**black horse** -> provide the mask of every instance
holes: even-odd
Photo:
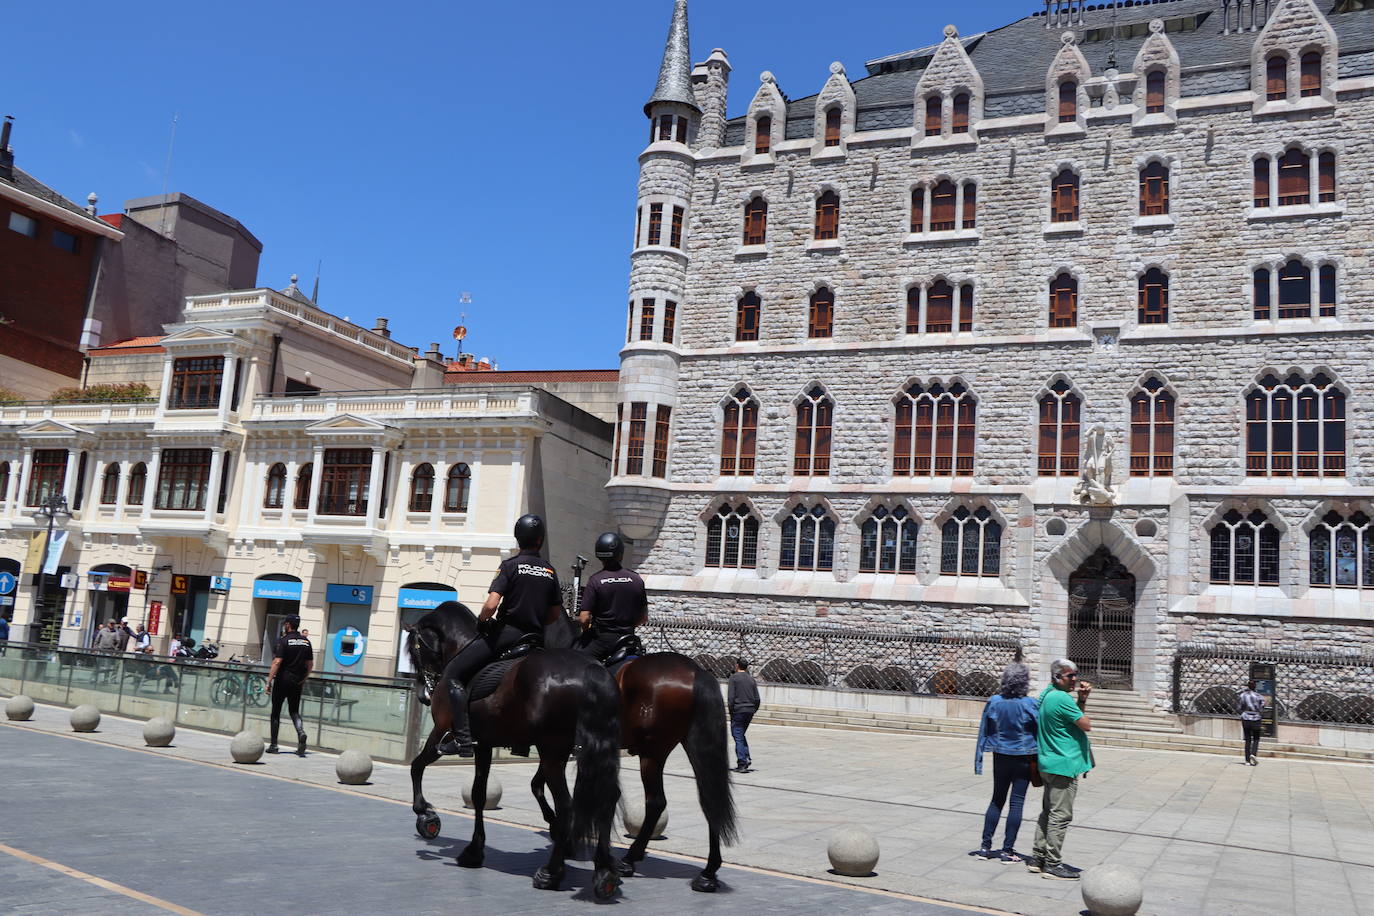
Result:
[[[595,842],[593,891],[598,900],[612,897],[621,882],[610,849],[610,832],[619,795],[618,688],[608,672],[584,655],[564,648],[532,652],[514,662],[492,694],[470,704],[470,721],[476,747],[472,800],[476,815],[472,840],[457,858],[459,866],[475,868],[483,864],[485,845],[483,812],[493,747],[537,747],[540,759],[539,776],[548,783],[554,799],[549,831],[552,844],[549,861],[534,874],[533,885],[540,889],[558,889],[565,874],[564,861],[580,841]],[[434,728],[411,766],[414,810],[420,835],[431,839],[439,833],[439,817],[421,794],[422,771],[439,757],[436,747],[452,726],[447,692],[438,676],[449,658],[475,637],[476,616],[457,601],[444,603],[420,619],[408,633],[406,647],[419,684],[420,700],[430,704]],[[579,748],[576,782],[570,796],[566,779],[566,765],[575,747]]]

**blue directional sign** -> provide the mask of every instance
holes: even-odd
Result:
[[[6,595],[11,593],[15,590],[17,583],[16,579],[11,573],[5,572],[0,572],[0,595]]]

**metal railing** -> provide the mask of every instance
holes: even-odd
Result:
[[[1181,645],[1174,657],[1172,695],[1174,712],[1187,715],[1229,717],[1239,716],[1238,697],[1248,678],[1252,661],[1275,665],[1276,711],[1278,720],[1289,722],[1374,726],[1374,655],[1343,655],[1222,649],[1209,645]]]
[[[929,695],[988,697],[998,689],[1002,668],[1021,657],[1021,645],[1015,641],[990,638],[916,634],[895,629],[805,625],[791,626],[729,622],[699,618],[654,618],[638,631],[647,651],[675,651],[689,656],[721,678],[728,677],[739,657],[749,660],[754,677],[765,683]]]

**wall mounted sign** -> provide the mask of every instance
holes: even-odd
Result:
[[[445,602],[457,600],[457,593],[452,590],[401,588],[398,595],[398,607],[402,609],[432,609]]]
[[[185,595],[188,591],[188,577],[185,575],[173,574],[171,578],[171,588],[170,590],[172,595]]]
[[[357,629],[351,626],[343,628],[336,632],[333,641],[333,655],[336,662],[343,666],[352,666],[363,658],[367,638]]]
[[[303,592],[303,583],[284,580],[259,579],[254,582],[253,591],[253,598],[301,601]]]
[[[372,586],[329,584],[326,591],[326,602],[331,603],[370,606],[372,602],[374,590]]]
[[[210,578],[210,591],[217,593],[226,594],[231,590],[232,582],[231,577],[214,576]]]

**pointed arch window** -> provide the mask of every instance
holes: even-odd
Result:
[[[1139,171],[1139,215],[1143,216],[1164,215],[1169,213],[1169,168],[1158,161],[1150,163]]]
[[[1306,97],[1319,96],[1322,91],[1322,56],[1320,52],[1313,51],[1304,54],[1300,60],[1300,97]]]
[[[1306,318],[1311,316],[1311,268],[1298,258],[1291,258],[1280,267],[1278,273],[1278,296],[1279,304],[1278,315],[1279,319]]]
[[[949,333],[953,330],[954,291],[950,284],[942,279],[932,283],[927,292],[926,315],[925,330],[931,333]]]
[[[1278,159],[1278,206],[1284,206],[1307,204],[1310,200],[1310,157],[1306,151],[1296,147],[1290,149]]]
[[[1131,398],[1131,441],[1130,474],[1134,476],[1172,476],[1173,470],[1175,411],[1175,399],[1159,378],[1151,377]]]
[[[112,505],[117,503],[120,478],[120,467],[118,463],[113,462],[107,465],[103,473],[100,500],[101,505]],[[5,464],[3,471],[6,485],[8,476],[8,464]],[[0,502],[4,497],[5,486],[0,486]]]
[[[1272,315],[1271,296],[1271,271],[1267,268],[1259,268],[1254,271],[1253,278],[1253,311],[1255,320],[1269,321]]]
[[[962,383],[957,382],[947,387],[937,382],[927,385],[912,383],[895,400],[894,476],[934,477],[972,476],[974,464],[977,399]]]
[[[1000,542],[1002,527],[986,507],[981,507],[971,513],[967,507],[961,507],[941,526],[941,574],[957,576],[997,576],[1000,570]]]
[[[840,198],[834,190],[827,190],[816,198],[814,236],[815,240],[830,240],[837,239],[840,216]]]
[[[1266,100],[1273,101],[1286,99],[1287,91],[1287,59],[1282,55],[1275,54],[1266,59]]]
[[[755,291],[748,291],[737,302],[736,341],[759,341],[761,311],[761,300]]]
[[[829,147],[839,146],[841,141],[841,128],[842,110],[840,106],[833,106],[826,110],[825,123],[824,146]]]
[[[307,462],[300,467],[297,473],[293,503],[293,509],[308,509],[311,488],[313,467],[311,463]]]
[[[1210,530],[1210,579],[1212,583],[1232,585],[1278,585],[1280,569],[1280,538],[1278,530],[1262,511],[1256,509],[1245,515],[1233,507]]]
[[[969,134],[970,114],[970,95],[966,93],[959,93],[954,95],[952,103],[951,133],[956,134]]]
[[[416,467],[412,473],[408,512],[428,512],[432,509],[435,478],[435,472],[433,466],[428,463],[422,463]]]
[[[459,462],[451,466],[447,473],[443,512],[468,512],[469,495],[471,482],[471,469],[466,463]]]
[[[1327,151],[1319,154],[1318,161],[1318,202],[1334,202],[1336,198],[1336,158],[1334,152]]]
[[[1325,514],[1309,534],[1309,585],[1323,587],[1374,588],[1374,519],[1364,512],[1359,510],[1347,516],[1333,510]]]
[[[821,287],[810,296],[808,322],[808,338],[829,338],[833,336],[834,309],[835,303],[834,291],[826,287]]]
[[[1058,122],[1063,123],[1068,123],[1076,120],[1078,112],[1078,101],[1077,97],[1078,83],[1073,80],[1065,80],[1058,85]]]
[[[139,462],[132,467],[129,474],[126,502],[131,506],[139,506],[143,505],[147,479],[147,469],[145,463]]]
[[[1138,324],[1167,324],[1169,319],[1169,276],[1160,268],[1150,268],[1138,278]]]
[[[783,570],[815,570],[828,571],[833,569],[835,522],[821,506],[817,505],[809,508],[798,504],[782,523],[778,569]]]
[[[925,111],[924,130],[925,136],[940,136],[942,128],[942,97],[938,94],[928,95],[925,101]]]
[[[772,120],[770,116],[765,115],[757,118],[755,124],[755,155],[767,155],[771,149],[771,134]]]
[[[1064,272],[1052,279],[1049,286],[1049,313],[1048,320],[1050,328],[1074,328],[1078,325],[1077,310],[1078,280],[1071,274]]]
[[[1165,71],[1156,69],[1150,72],[1146,78],[1145,107],[1146,113],[1161,113],[1165,112],[1166,88],[1166,76]]]
[[[917,549],[919,526],[917,521],[902,505],[891,510],[881,506],[876,508],[860,526],[861,538],[859,572],[864,573],[889,573],[914,574],[917,570]]]
[[[931,192],[931,209],[930,232],[951,231],[956,228],[956,188],[953,182],[946,179],[936,183]]]
[[[720,471],[721,476],[749,476],[754,475],[757,426],[759,403],[746,388],[741,388],[732,395],[725,405],[722,435]]]
[[[766,200],[761,196],[755,196],[749,200],[744,209],[744,220],[743,245],[760,245],[765,243],[766,237],[768,205]]]
[[[820,386],[813,386],[797,404],[793,473],[797,476],[827,476],[830,471],[830,461],[834,403]]]
[[[725,503],[708,521],[705,566],[720,568],[755,568],[757,564],[757,553],[759,522],[745,504],[734,506]]]
[[[283,507],[287,472],[284,464],[279,462],[273,464],[269,469],[266,476],[263,507],[269,509],[279,509]]]
[[[1079,217],[1079,177],[1071,168],[1065,168],[1056,174],[1052,181],[1051,194],[1051,222],[1056,223],[1077,221]]]
[[[1076,476],[1079,471],[1079,450],[1081,411],[1081,400],[1065,380],[1059,379],[1039,399],[1038,476]]]
[[[1264,376],[1246,396],[1247,434],[1247,475],[1283,477],[1342,477],[1345,473],[1346,397],[1330,376],[1320,372],[1307,379],[1295,372],[1282,380],[1272,373]]]

